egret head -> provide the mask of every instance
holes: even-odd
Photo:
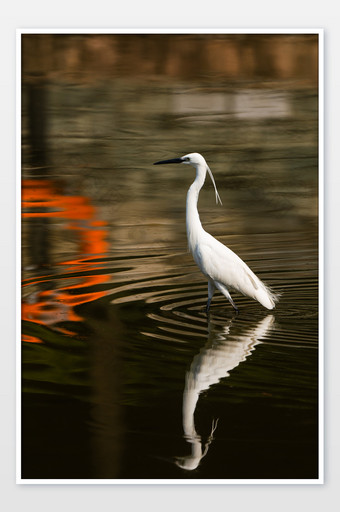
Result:
[[[177,163],[189,164],[195,166],[200,165],[207,166],[206,162],[202,155],[198,153],[191,153],[181,157],[168,160],[159,161],[154,163],[154,165],[164,164]]]
[[[207,166],[207,164],[204,158],[201,154],[197,153],[189,153],[191,154],[184,155],[182,158],[182,163],[187,164],[193,165],[194,166],[200,165]]]

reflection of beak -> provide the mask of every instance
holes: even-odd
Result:
[[[180,456],[170,457],[165,457],[156,455],[152,455],[153,458],[172,464],[176,463],[175,464],[182,469],[189,470],[193,470],[197,468],[200,462],[201,458],[194,457],[190,455],[181,457]]]
[[[153,165],[165,164],[176,163],[181,163],[183,162],[182,158],[173,158],[175,159],[171,159],[162,161],[155,162]]]
[[[174,463],[174,459],[176,459],[176,457],[165,457],[157,455],[151,455],[152,458],[159,460],[164,461],[168,463],[172,464]]]

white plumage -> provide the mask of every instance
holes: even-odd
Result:
[[[188,243],[189,249],[197,265],[208,280],[208,300],[206,308],[208,313],[212,298],[217,288],[230,302],[236,311],[239,311],[230,295],[230,288],[256,300],[265,307],[270,310],[274,308],[278,298],[252,271],[245,262],[230,249],[224,245],[204,230],[201,224],[197,208],[199,193],[204,183],[207,170],[210,174],[215,190],[216,200],[221,202],[212,173],[203,156],[197,153],[191,153],[179,158],[157,162],[155,164],[179,163],[190,164],[196,168],[196,178],[188,190],[186,208],[186,222]]]

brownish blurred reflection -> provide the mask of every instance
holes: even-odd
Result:
[[[104,79],[117,76],[141,77],[162,79],[166,78],[187,79],[203,78],[214,81],[218,76],[234,80],[254,79],[303,81],[305,85],[316,86],[318,77],[317,53],[318,49],[318,36],[313,34],[81,34],[22,34],[23,73],[24,81],[35,81],[36,75],[42,73],[49,79],[67,78],[69,80],[80,80],[93,81],[100,77]]]

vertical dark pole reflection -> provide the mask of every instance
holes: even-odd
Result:
[[[29,162],[32,167],[39,167],[45,168],[43,172],[46,172],[48,163],[47,151],[48,147],[47,143],[48,133],[47,111],[46,107],[47,103],[47,88],[44,78],[36,77],[32,82],[24,84],[27,102],[28,134],[28,142],[30,150],[29,155]]]
[[[47,87],[43,76],[36,76],[29,82],[22,85],[27,107],[26,111],[27,115],[27,137],[26,144],[22,144],[22,162],[29,164],[31,168],[38,172],[43,177],[48,177],[48,152],[47,133],[48,129],[47,110]],[[30,254],[31,259],[30,264],[36,268],[46,267],[50,265],[49,219],[45,217],[30,218],[28,226],[28,235],[31,249]],[[28,145],[27,155],[23,152]]]
[[[122,329],[119,312],[116,308],[107,308],[104,302],[97,301],[86,305],[79,309],[86,318],[86,325],[90,333],[90,362],[91,394],[89,398],[91,405],[91,433],[90,444],[92,465],[91,478],[102,479],[113,479],[119,477],[121,466],[121,455],[123,443],[123,422],[121,402],[122,374],[122,364],[120,356],[120,344]]]
[[[204,444],[195,427],[194,414],[200,394],[214,384],[218,383],[221,379],[229,376],[229,372],[243,362],[254,350],[260,339],[266,335],[274,323],[274,315],[268,315],[253,327],[247,327],[239,334],[233,336],[232,325],[234,320],[230,320],[224,327],[222,332],[215,333],[211,322],[209,322],[209,333],[207,343],[193,359],[189,370],[186,375],[183,397],[182,414],[184,437],[190,446],[191,451],[189,455],[175,458],[175,464],[181,468],[189,471],[194,470],[199,466],[203,458],[207,453],[218,425],[218,420],[214,419],[212,423],[211,431]]]

